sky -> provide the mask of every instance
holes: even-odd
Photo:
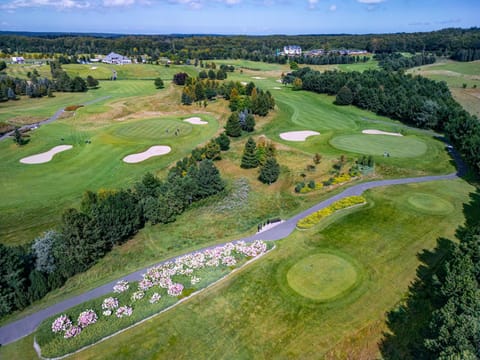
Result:
[[[0,30],[7,31],[106,33],[135,34],[238,34],[253,35],[286,34],[337,34],[344,33],[357,34],[431,31],[449,27],[457,27],[466,28],[480,26],[480,0],[0,0]]]

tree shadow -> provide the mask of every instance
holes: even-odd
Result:
[[[379,346],[383,358],[387,360],[412,359],[431,359],[432,357],[424,346],[424,340],[430,336],[429,327],[432,317],[432,312],[442,306],[435,297],[435,290],[438,285],[435,281],[435,273],[442,279],[442,266],[444,259],[450,256],[454,244],[451,240],[440,238],[437,242],[437,246],[433,251],[425,250],[417,255],[421,263],[417,269],[417,276],[415,281],[411,284],[406,298],[394,309],[387,313],[387,324],[389,331],[384,332],[384,336]],[[480,224],[480,189],[469,194],[470,201],[462,206],[465,219],[465,224],[457,228],[456,237],[462,239],[467,232]]]
[[[449,254],[452,250],[453,242],[447,239],[442,238],[438,239],[436,248],[432,251],[428,250],[424,250],[417,255],[421,263],[417,269],[417,276],[415,281],[410,285],[408,294],[405,300],[395,308],[387,313],[387,324],[389,331],[382,334],[384,336],[379,345],[381,353],[384,359],[395,360],[416,360],[431,359],[431,355],[424,346],[424,339],[428,337],[429,333],[429,326],[431,319],[431,314],[438,306],[435,301],[434,294],[435,283],[432,277],[439,270],[443,258]]]

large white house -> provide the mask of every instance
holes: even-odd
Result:
[[[302,54],[302,50],[300,46],[294,45],[287,45],[289,46],[284,46],[284,50],[283,53],[288,56],[293,56],[300,55]]]
[[[130,59],[119,54],[117,54],[113,52],[110,52],[102,61],[103,63],[112,64],[130,64],[132,63],[131,59]]]
[[[25,61],[24,57],[18,56],[20,57],[12,57],[11,60],[13,64],[24,64],[25,62]]]

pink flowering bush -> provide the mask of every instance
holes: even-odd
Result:
[[[120,318],[127,316],[131,316],[133,311],[133,310],[131,307],[127,306],[122,306],[117,309],[116,314],[117,317]]]
[[[62,315],[53,321],[52,326],[52,332],[57,333],[63,331],[65,331],[72,326],[72,322],[66,315]]]
[[[102,302],[103,315],[108,316],[110,316],[111,315],[113,310],[114,310],[119,307],[118,299],[111,297],[104,299],[103,304]]]
[[[74,337],[80,334],[82,330],[81,327],[72,325],[74,326],[69,327],[65,332],[64,337],[66,339],[68,339]]]
[[[77,322],[80,327],[83,328],[95,323],[98,319],[97,315],[93,310],[89,309],[90,310],[83,311],[79,316]]]
[[[171,296],[179,296],[182,292],[184,288],[184,286],[183,285],[179,283],[174,283],[176,284],[172,284],[168,289],[167,293]]]

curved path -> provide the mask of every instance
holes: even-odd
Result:
[[[50,123],[58,119],[60,115],[64,113],[64,108],[60,109],[53,115],[49,118],[45,120],[36,123],[25,125],[19,128],[19,132],[20,131],[31,129],[29,130],[34,129],[42,125]],[[98,102],[102,101],[111,97],[112,96],[105,96],[86,102],[81,105],[85,106]],[[15,130],[14,130],[0,136],[0,141],[1,141],[13,135]]]
[[[393,185],[417,183],[445,180],[450,180],[458,178],[457,174],[453,173],[448,175],[432,176],[373,181],[355,185],[332,197],[327,199],[266,231],[251,236],[236,240],[250,242],[258,239],[274,241],[284,238],[291,234],[295,228],[298,220],[312,213],[330,205],[334,202],[346,197],[362,194],[366,190],[374,188]],[[39,311],[22,319],[4,326],[0,328],[0,344],[8,344],[32,333],[43,320],[58,313],[60,313],[76,305],[88,300],[93,299],[111,292],[118,279],[107,284],[61,302]],[[141,280],[142,276],[151,265],[128,275],[122,278],[128,281],[136,281]],[[461,162],[459,162],[459,175],[463,172],[464,168]],[[222,245],[223,244],[217,244],[212,246],[194,251],[194,252]],[[176,257],[161,262],[162,263],[176,259]]]

